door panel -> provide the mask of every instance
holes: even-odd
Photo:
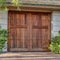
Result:
[[[25,12],[21,12],[23,13],[19,12],[9,11],[9,21],[7,22],[9,22],[8,26],[9,32],[9,36],[8,45],[9,51],[44,51],[48,50],[48,46],[49,46],[51,31],[50,33],[51,29],[50,31],[51,27],[50,28],[51,24],[50,26],[51,19],[50,21],[51,16],[50,18],[51,14],[49,13],[36,13],[28,12],[30,13]]]
[[[33,34],[32,32],[33,38],[32,37],[33,43],[33,48],[37,49],[40,48],[41,48],[41,29],[38,28],[41,27],[41,18],[39,14],[32,14],[32,18],[33,22],[32,27]],[[39,24],[39,22],[40,22],[40,23]]]

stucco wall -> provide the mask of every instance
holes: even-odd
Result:
[[[2,29],[7,29],[8,23],[8,12],[0,12],[0,25]],[[3,49],[4,52],[8,51],[7,50],[7,43],[6,41],[5,46]]]
[[[60,12],[58,11],[54,11],[52,14],[52,26],[51,24],[52,28],[52,36],[56,36],[57,35],[59,30],[60,30]]]

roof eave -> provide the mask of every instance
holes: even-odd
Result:
[[[56,5],[48,4],[36,4],[26,3],[22,3],[22,6],[20,7],[24,7],[37,8],[47,9],[56,10],[60,10],[60,5]],[[7,2],[8,6],[12,6],[12,3],[11,2]]]

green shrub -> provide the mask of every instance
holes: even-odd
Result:
[[[8,33],[7,30],[3,29],[0,29],[0,52],[4,51],[1,49],[3,49],[5,45],[5,41],[6,42],[8,37]]]
[[[59,31],[57,36],[53,37],[51,41],[50,47],[49,47],[52,52],[59,54],[60,52],[60,31]]]

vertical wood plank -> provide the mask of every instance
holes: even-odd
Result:
[[[47,13],[39,13],[27,12],[29,13],[25,12],[18,12],[10,11],[9,14],[9,19],[8,17],[9,21],[8,24],[9,22],[8,26],[9,25],[8,27],[9,31],[9,39],[8,43],[9,45],[9,49],[15,49],[16,51],[16,48],[18,52],[18,49],[24,49],[22,50],[27,49],[28,51],[37,50],[38,52],[38,48],[40,50],[41,49],[45,50],[43,49],[48,48],[49,44],[49,41],[51,37],[50,38],[51,34],[51,22],[50,24],[51,20],[51,14]]]

